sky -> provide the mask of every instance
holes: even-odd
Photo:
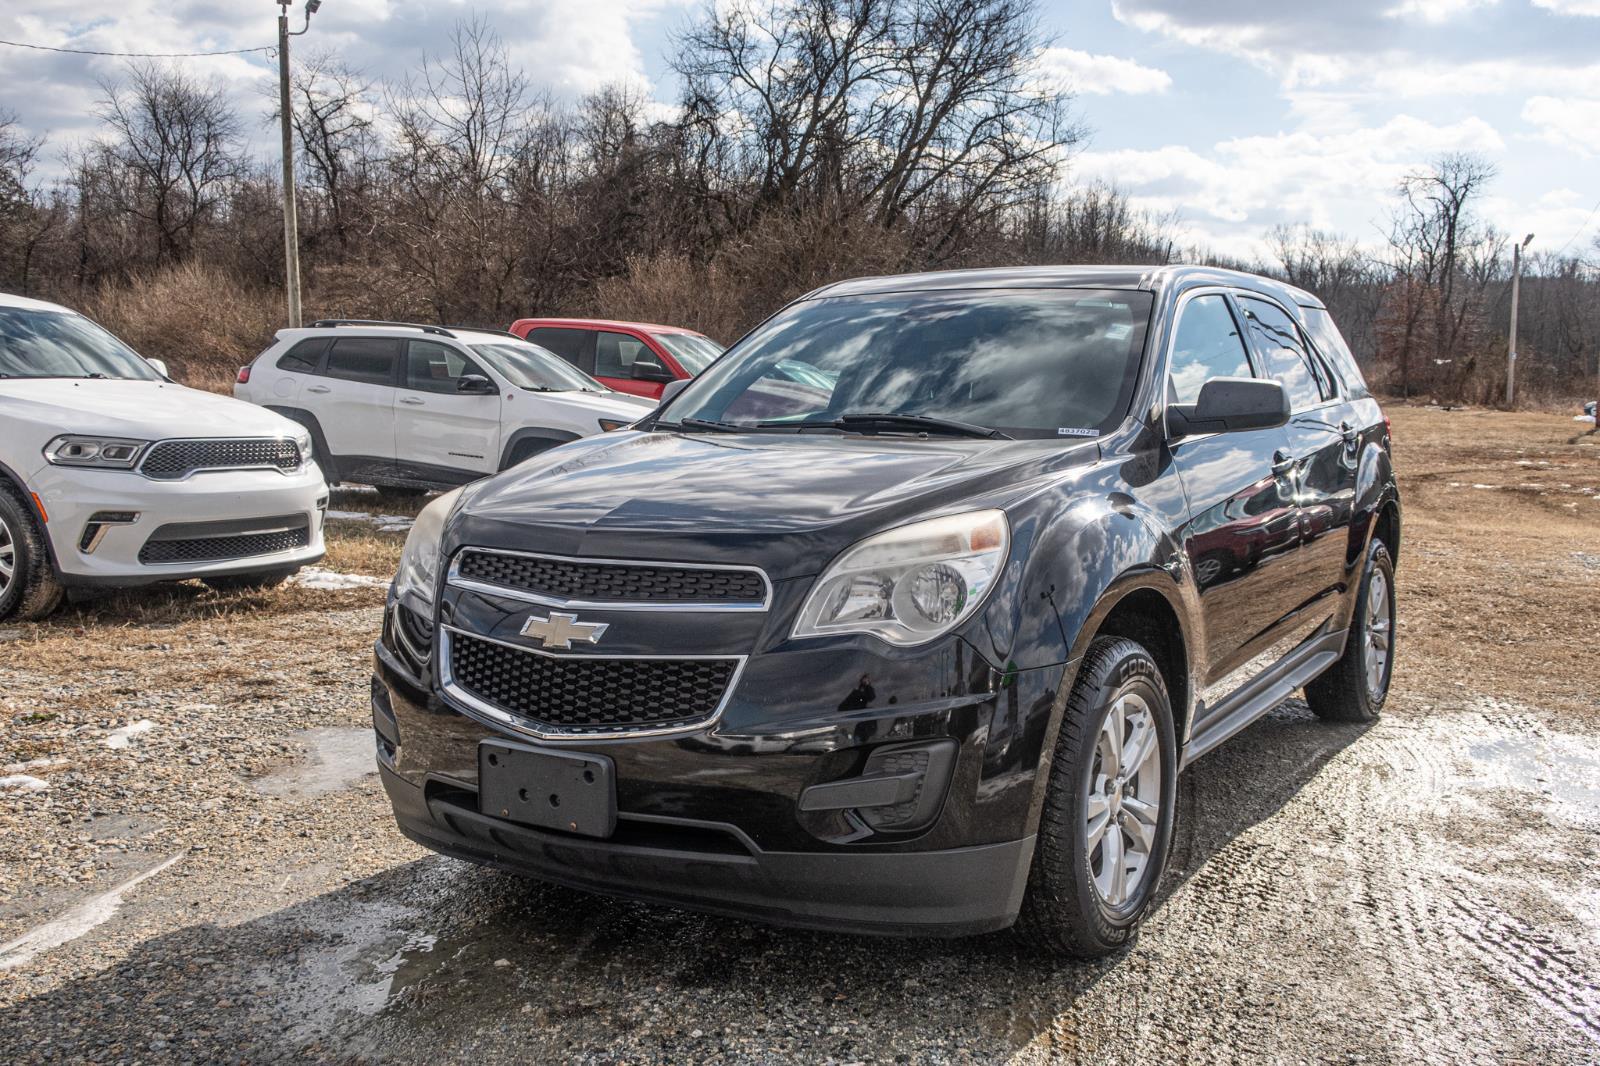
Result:
[[[1264,252],[1263,237],[1278,223],[1313,225],[1379,243],[1398,178],[1444,152],[1467,151],[1485,155],[1500,171],[1481,208],[1490,222],[1509,234],[1535,233],[1534,251],[1599,254],[1592,242],[1600,231],[1600,0],[1040,0],[1039,17],[1053,44],[1037,58],[1042,74],[1072,86],[1074,111],[1091,135],[1070,159],[1070,180],[1111,182],[1143,209],[1175,219],[1183,240],[1248,260]],[[669,64],[673,35],[704,9],[702,0],[326,0],[297,48],[326,48],[373,75],[399,75],[441,44],[455,20],[477,13],[491,21],[533,83],[567,99],[622,81],[668,105],[678,92]],[[0,12],[0,40],[108,51],[185,51],[273,44],[278,6],[269,0],[32,0]],[[49,135],[54,150],[93,134],[100,80],[116,78],[123,60],[0,48],[0,108],[17,112],[26,131]],[[220,79],[238,96],[262,155],[273,150],[263,93],[273,85],[274,61],[260,54],[183,60],[188,70]]]

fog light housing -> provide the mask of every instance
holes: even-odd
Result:
[[[941,811],[956,760],[957,742],[949,737],[936,740],[885,745],[872,749],[859,775],[810,786],[800,796],[799,809],[804,812],[843,811],[847,819],[859,827],[863,835],[872,832],[913,832],[929,827]]]

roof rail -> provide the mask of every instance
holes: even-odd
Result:
[[[456,330],[504,336],[519,340],[526,339],[517,334],[506,330],[464,325],[451,325],[442,328],[449,330]]]
[[[454,337],[450,330],[442,326],[394,321],[359,319],[326,319],[312,322],[309,328],[328,328],[350,326],[370,326],[412,328],[431,334],[449,337]]]

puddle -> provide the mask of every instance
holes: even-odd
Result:
[[[1490,769],[1495,775],[1514,786],[1543,793],[1570,819],[1600,824],[1600,758],[1591,751],[1567,750],[1560,738],[1508,737],[1471,746],[1468,750],[1469,757]]]
[[[370,728],[318,728],[296,732],[288,739],[307,748],[307,757],[256,780],[255,787],[265,794],[283,797],[317,796],[349,787],[364,777],[376,773],[374,738]]]

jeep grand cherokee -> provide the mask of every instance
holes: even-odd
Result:
[[[1378,714],[1389,686],[1400,515],[1386,423],[1328,313],[1311,294],[1243,273],[1176,267],[983,270],[853,280],[821,289],[779,311],[633,429],[579,440],[432,503],[407,540],[376,655],[373,708],[381,773],[403,832],[430,849],[571,886],[790,924],[872,932],[966,934],[1024,923],[1037,941],[1069,955],[1101,955],[1126,942],[1153,899],[1170,844],[1178,772],[1300,688],[1321,717],[1362,721]]]

